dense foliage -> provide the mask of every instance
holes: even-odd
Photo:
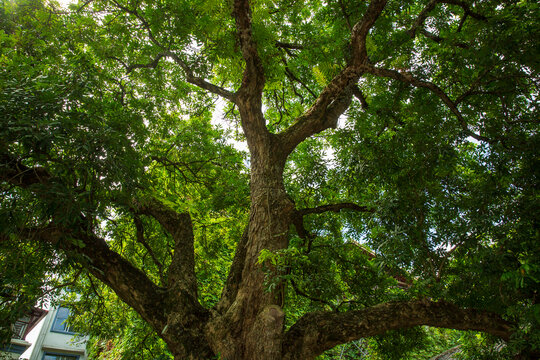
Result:
[[[501,315],[514,326],[508,343],[482,334],[465,334],[417,327],[393,331],[324,355],[330,357],[367,349],[374,359],[426,358],[462,342],[462,355],[491,358],[538,353],[540,345],[538,190],[539,48],[534,35],[540,33],[540,6],[534,1],[399,1],[389,1],[366,38],[365,45],[370,64],[350,92],[350,101],[336,128],[319,132],[301,141],[289,156],[283,173],[284,187],[302,218],[291,220],[287,248],[260,251],[259,263],[265,273],[265,291],[280,292],[286,330],[310,311],[342,312],[365,309],[386,302],[418,299],[443,300],[464,308],[480,309]],[[94,263],[85,250],[87,239],[62,229],[78,229],[106,240],[107,246],[143,272],[158,287],[166,288],[175,251],[174,235],[147,209],[154,201],[179,213],[189,212],[193,224],[195,271],[200,305],[209,310],[220,301],[235,251],[250,217],[250,154],[239,146],[245,139],[238,106],[228,95],[241,86],[246,66],[230,1],[88,1],[65,8],[38,0],[3,1],[0,11],[0,323],[9,324],[40,299],[56,301],[61,290],[67,287],[79,295],[65,300],[72,304],[75,325],[83,333],[92,335],[92,358],[151,358],[172,356],[158,333],[94,274]],[[269,133],[280,134],[299,121],[329,84],[352,60],[351,30],[368,9],[368,1],[261,1],[251,2],[253,37],[265,72],[261,104]],[[8,328],[2,328],[2,338],[9,338]]]

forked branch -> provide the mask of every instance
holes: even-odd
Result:
[[[280,140],[287,155],[297,147],[296,146],[310,136],[330,128],[336,127],[338,119],[349,107],[353,93],[353,88],[364,71],[365,64],[368,62],[366,44],[366,37],[386,5],[387,0],[372,0],[361,20],[353,26],[351,35],[352,61],[335,77],[327,84],[310,108],[301,116],[297,119],[295,123],[279,135]]]
[[[133,201],[134,213],[148,215],[156,219],[165,230],[170,233],[175,242],[173,258],[168,269],[168,287],[182,289],[195,298],[197,295],[197,283],[195,274],[194,241],[193,229],[190,215],[187,213],[179,213],[165,205],[160,201],[154,198],[149,198],[139,202]]]

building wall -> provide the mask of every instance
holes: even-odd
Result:
[[[12,329],[13,333],[10,343],[0,348],[0,360],[6,360],[19,359],[20,355],[32,344],[24,340],[25,334],[28,327],[31,319],[30,316],[23,316],[12,325]]]
[[[31,360],[43,360],[45,353],[59,355],[70,355],[75,356],[77,360],[86,360],[87,356],[86,351],[86,338],[79,339],[77,335],[59,332],[53,330],[53,325],[58,314],[59,307],[50,310],[46,317],[29,333],[26,340],[32,344],[28,350],[21,355],[20,359]]]
[[[8,360],[19,359],[19,358],[21,354],[30,344],[25,341],[21,340],[13,339],[10,344],[0,350],[0,360]]]

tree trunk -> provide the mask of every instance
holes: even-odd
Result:
[[[286,248],[288,244],[288,233],[294,207],[293,203],[285,191],[282,176],[285,162],[272,135],[267,133],[268,136],[253,145],[251,164],[251,207],[244,261],[241,271],[241,278],[236,297],[224,315],[207,327],[207,336],[214,341],[213,347],[225,359],[260,359],[270,360],[282,358],[282,342],[284,314],[281,308],[284,302],[282,289],[278,288],[268,291],[265,285],[265,274],[259,261],[259,256],[263,248],[272,251]]]

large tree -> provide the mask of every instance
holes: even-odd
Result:
[[[519,339],[522,351],[534,351],[540,314],[537,296],[539,250],[536,205],[538,181],[538,47],[533,36],[539,33],[538,6],[534,1],[378,0],[296,1],[154,1],[88,0],[66,12],[36,1],[4,4],[2,15],[0,177],[2,189],[1,210],[2,310],[11,316],[56,288],[70,286],[100,304],[105,286],[143,319],[177,359],[310,359],[341,343],[422,325],[484,332],[505,340]],[[215,129],[210,122],[221,107],[230,131]],[[233,135],[247,143],[247,158],[225,141]]]

